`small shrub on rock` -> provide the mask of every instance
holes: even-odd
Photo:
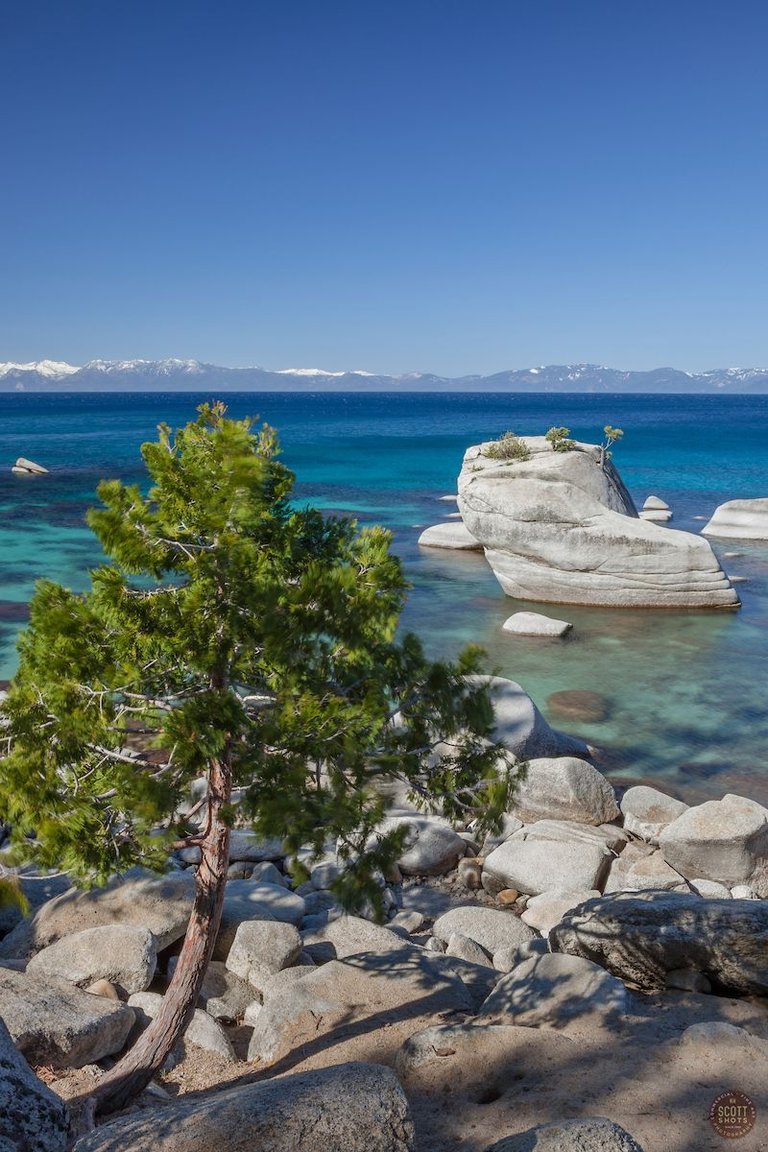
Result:
[[[515,460],[524,461],[530,459],[530,449],[513,431],[507,431],[496,441],[491,443],[485,450],[485,454],[488,458],[502,460]]]
[[[561,452],[565,452],[573,450],[576,446],[574,440],[568,438],[570,434],[570,429],[566,427],[551,427],[545,435],[546,441],[550,443],[554,451]]]

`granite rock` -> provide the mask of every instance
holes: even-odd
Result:
[[[598,446],[576,443],[573,451],[555,452],[543,437],[524,437],[531,459],[511,462],[494,460],[485,455],[486,445],[472,446],[466,453],[458,484],[459,508],[468,531],[483,545],[487,559],[503,590],[514,598],[538,602],[624,607],[735,607],[739,600],[705,539],[641,520],[616,469],[610,461],[600,468]]]

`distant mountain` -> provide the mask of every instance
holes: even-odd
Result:
[[[643,372],[619,370],[595,365],[546,366],[506,371],[486,376],[476,375],[449,378],[427,373],[411,373],[397,376],[381,375],[361,371],[330,372],[313,368],[270,370],[258,367],[226,368],[192,360],[166,359],[158,361],[138,360],[117,361],[93,360],[81,367],[48,360],[31,363],[0,363],[0,392],[154,392],[175,391],[216,393],[237,391],[382,392],[482,392],[697,393],[768,393],[768,369],[718,369],[696,374],[669,368],[661,368]]]

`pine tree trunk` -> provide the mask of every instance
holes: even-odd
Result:
[[[223,906],[229,855],[229,828],[219,818],[221,806],[231,800],[231,771],[228,764],[216,762],[210,772],[210,827],[201,847],[201,860],[197,871],[193,907],[183,944],[173,976],[157,1015],[129,1052],[101,1079],[93,1095],[96,1113],[103,1114],[115,1111],[124,1106],[145,1087],[162,1066],[192,1017],[218,932]]]

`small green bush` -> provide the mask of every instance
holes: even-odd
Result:
[[[529,459],[531,454],[527,445],[513,431],[507,431],[496,441],[489,444],[485,451],[486,457],[499,460],[513,460],[524,461]]]
[[[554,451],[561,452],[565,452],[573,450],[576,446],[574,440],[568,438],[570,434],[570,429],[566,427],[551,427],[545,435],[546,441],[550,443]]]

